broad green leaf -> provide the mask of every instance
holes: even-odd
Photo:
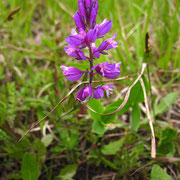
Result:
[[[103,124],[99,121],[94,121],[93,125],[93,129],[95,133],[100,135],[104,134],[105,128]]]
[[[177,131],[168,127],[162,132],[162,135],[160,141],[158,145],[158,149],[157,152],[159,155],[168,156],[173,156],[175,152],[175,148],[173,143],[173,139],[177,136]]]
[[[103,106],[100,101],[101,100],[98,100],[94,98],[92,99],[88,102],[88,104],[91,108],[97,112],[102,113],[104,110]],[[101,115],[96,114],[93,112],[89,110],[88,111],[89,113],[92,118],[96,121],[101,121]]]
[[[153,165],[151,172],[151,180],[172,180],[172,179],[159,165],[155,164],[156,165]]]
[[[176,100],[178,96],[178,93],[169,93],[169,94],[162,99],[161,99],[159,103],[155,108],[155,113],[156,115],[161,114],[167,111]]]
[[[140,122],[141,112],[140,108],[138,104],[135,104],[133,107],[133,109],[131,113],[131,125],[134,130],[137,131],[139,127]]]
[[[47,134],[49,135],[44,136],[41,140],[46,148],[47,147],[51,144],[51,143],[53,140],[53,135],[51,134]]]
[[[21,171],[23,180],[37,180],[38,178],[38,170],[36,162],[36,155],[32,154],[26,152],[24,155],[22,163]]]
[[[129,98],[127,103],[132,104],[137,103],[144,102],[144,94],[142,88],[141,83],[138,81],[131,90]],[[142,77],[146,90],[147,95],[149,91],[149,86],[145,77],[143,75]]]
[[[120,100],[116,101],[112,103],[104,110],[103,114],[106,114],[114,112],[121,104],[123,101],[124,100]],[[101,116],[102,122],[106,124],[113,122],[114,119],[117,115],[117,113],[109,116]]]
[[[123,145],[124,141],[124,138],[121,138],[121,139],[117,141],[111,142],[107,145],[104,145],[102,148],[102,153],[106,155],[115,155],[120,149]]]
[[[60,173],[60,174],[56,177],[61,179],[64,180],[71,180],[72,178],[76,173],[76,172],[78,165],[76,164],[71,164],[73,165],[68,165],[63,169],[62,169]]]
[[[169,127],[167,127],[164,131],[163,129],[161,141],[168,142],[172,142],[172,141],[177,135],[177,130],[173,129]]]

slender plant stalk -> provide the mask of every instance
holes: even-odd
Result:
[[[92,47],[90,44],[89,49],[89,53],[90,61],[89,59],[90,65],[90,71],[93,67],[93,58],[94,60],[93,54]],[[91,85],[93,78],[93,71],[91,71],[89,81],[89,85]]]
[[[151,101],[151,105],[153,113],[153,118],[155,121],[155,111],[152,100],[152,95],[153,97],[152,92],[152,88],[151,81],[149,68],[149,64],[147,64],[147,68],[148,80],[150,92]]]

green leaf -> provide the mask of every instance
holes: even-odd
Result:
[[[103,124],[99,121],[94,121],[93,125],[93,129],[95,133],[100,135],[104,134],[105,128]]]
[[[132,104],[137,103],[144,102],[144,94],[142,88],[141,83],[138,81],[131,90],[129,98],[127,103]],[[143,75],[142,77],[145,87],[147,95],[149,91],[149,86],[145,77]]]
[[[6,132],[1,129],[0,130],[0,141],[9,139],[10,138],[6,133]]]
[[[121,100],[119,100],[115,102],[112,103],[108,106],[107,107],[104,111],[103,114],[106,114],[114,112],[121,104],[123,102],[122,98]],[[118,114],[117,113],[109,116],[101,116],[102,122],[106,124],[113,122],[113,121]]]
[[[101,100],[98,100],[94,98],[92,99],[87,103],[91,108],[97,112],[102,113],[104,110],[103,106],[100,101]],[[97,121],[101,121],[101,115],[96,114],[93,112],[89,110],[88,111],[89,113],[92,118],[96,121],[99,120]]]
[[[139,127],[140,122],[141,112],[140,108],[138,104],[135,104],[133,107],[133,109],[131,113],[131,125],[133,130],[137,131]]]
[[[173,142],[172,143],[173,139],[177,136],[177,131],[168,127],[162,132],[160,143],[159,141],[157,153],[160,155],[164,156],[165,155],[169,156],[173,156],[175,152],[175,148]]]
[[[51,143],[53,140],[53,135],[51,134],[47,134],[49,135],[44,136],[41,140],[46,148],[47,147],[51,144]]]
[[[115,164],[108,160],[104,157],[102,157],[102,161],[105,162],[103,163],[115,170],[119,170],[118,169]]]
[[[161,141],[168,142],[172,142],[172,141],[177,135],[177,130],[173,129],[169,127],[167,127],[164,131],[163,129]]]
[[[102,153],[106,155],[115,155],[120,149],[123,145],[124,141],[124,138],[121,138],[120,140],[109,143],[109,144],[102,147]]]
[[[36,162],[36,155],[32,154],[26,152],[24,155],[22,163],[21,171],[23,180],[37,180],[38,178],[38,170]]]
[[[169,93],[169,94],[162,99],[161,99],[159,103],[155,108],[155,113],[156,115],[161,114],[167,111],[176,100],[178,97],[178,93]]]
[[[159,165],[155,164],[152,168],[151,173],[151,180],[172,180],[172,179]]]
[[[71,180],[72,178],[76,173],[78,165],[76,164],[71,164],[73,165],[68,165],[63,169],[62,169],[60,173],[57,177],[58,178],[65,180]]]

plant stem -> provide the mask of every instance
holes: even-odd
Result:
[[[155,121],[155,110],[153,105],[152,98],[153,97],[152,94],[152,88],[150,75],[149,64],[147,64],[147,69],[148,79],[149,83],[148,81],[149,85],[150,92],[151,100],[151,105],[153,113],[153,117]]]
[[[93,54],[92,47],[90,44],[89,49],[89,53],[90,61],[89,59],[90,65],[90,71],[93,67],[93,58],[94,60]],[[90,76],[89,81],[89,85],[91,85],[93,78],[93,71],[92,70],[90,74],[89,78]]]

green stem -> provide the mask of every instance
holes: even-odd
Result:
[[[90,44],[89,49],[89,53],[90,61],[89,59],[90,65],[90,71],[93,67],[93,58],[94,60],[92,47]],[[89,85],[91,85],[93,78],[93,72],[92,70],[90,74]]]
[[[151,101],[151,105],[153,112],[153,118],[155,121],[155,111],[152,101],[152,88],[150,75],[149,64],[147,64],[147,68],[148,80],[150,91]]]

